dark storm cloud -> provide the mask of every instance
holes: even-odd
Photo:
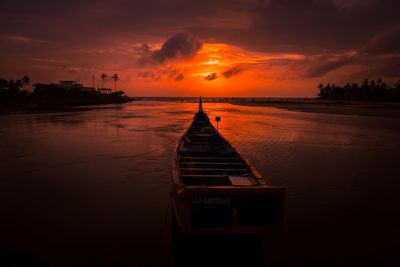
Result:
[[[374,36],[367,44],[364,50],[365,52],[373,54],[385,54],[392,53],[400,51],[400,23],[399,23],[391,27],[390,27]]]
[[[400,56],[395,56],[385,57],[387,56],[379,57],[374,57],[366,56],[359,59],[360,64],[364,64],[370,67],[365,70],[354,74],[351,76],[364,78],[381,77],[385,77],[392,78],[392,81],[396,81],[400,80]],[[372,61],[375,64],[371,64]]]
[[[150,0],[142,1],[120,0],[116,1],[96,0],[61,0],[57,1],[47,0],[1,0],[0,5],[2,12],[0,19],[2,27],[0,33],[43,39],[48,39],[78,46],[96,44],[100,41],[123,37],[143,35],[161,38],[171,35],[175,32],[184,32],[187,26],[213,25],[213,21],[222,22],[226,25],[231,21],[229,14],[233,13],[244,13],[247,9],[248,2],[240,0],[222,0],[217,3],[212,0],[195,1],[177,0]],[[228,23],[224,20],[228,18]]]
[[[329,50],[333,51],[342,50],[359,49],[374,35],[386,29],[399,21],[396,9],[399,5],[398,1],[387,0],[379,1],[368,1],[370,5],[356,5],[350,8],[344,8],[333,1],[297,0],[292,1],[284,0],[271,1],[269,6],[261,8],[256,12],[256,16],[252,28],[257,32],[264,32],[266,41],[270,40],[270,42],[278,48],[281,46],[293,51],[308,52],[324,51]]]
[[[152,58],[161,63],[163,63],[168,60],[173,59],[185,59],[193,57],[201,48],[202,44],[198,38],[195,35],[182,33],[173,36],[166,40],[162,46],[160,50],[154,51],[152,54]]]
[[[208,75],[204,77],[205,80],[210,81],[214,80],[218,78],[218,74],[216,73],[210,73],[212,74],[208,74]]]
[[[42,0],[33,1],[23,0],[2,0],[0,4],[2,12],[0,33],[11,35],[68,42],[72,44],[97,44],[98,40],[110,39],[121,36],[131,36],[137,34],[149,34],[160,37],[170,36],[172,32],[186,31],[196,33],[203,39],[209,38],[217,41],[236,44],[260,51],[303,52],[313,53],[317,50],[359,49],[374,36],[399,22],[399,0],[275,0],[227,0],[215,1],[209,0],[195,1],[173,0],[168,1],[162,0],[132,1],[124,0],[112,1],[98,0],[62,0],[58,1]],[[234,23],[243,18],[248,18],[248,25],[239,26]]]
[[[359,27],[366,22],[359,20],[354,12],[347,10],[341,9],[332,2],[326,1],[300,0],[277,0],[271,2],[267,5],[259,7],[255,12],[255,16],[251,30],[254,33],[264,33],[262,42],[268,42],[273,49],[284,49],[288,51],[299,51],[310,50],[314,51],[321,48],[343,47],[344,43],[349,43],[353,44],[354,30],[358,29],[357,37],[366,35],[365,27]]]
[[[312,60],[310,66],[305,73],[304,77],[308,78],[312,78],[322,76],[328,73],[348,64],[355,61],[357,59],[358,55],[338,55],[340,56],[328,57],[321,57]]]
[[[175,80],[178,81],[182,81],[184,79],[184,75],[181,73],[175,77]]]
[[[230,78],[233,76],[234,76],[240,73],[243,70],[238,66],[234,66],[236,67],[233,67],[229,69],[228,69],[221,73],[224,77],[229,79]]]
[[[368,76],[369,77],[374,75],[377,76],[388,77],[392,77],[397,79],[400,80],[400,56],[395,56],[383,60],[379,62],[377,67],[371,70]]]
[[[232,44],[254,51],[304,54],[310,56],[327,55],[310,63],[305,76],[312,77],[322,75],[359,60],[344,58],[333,61],[327,60],[331,55],[344,53],[351,50],[358,51],[364,63],[372,66],[379,58],[373,56],[387,55],[392,61],[396,61],[399,48],[400,2],[396,0],[224,0],[217,1],[211,0],[194,1],[178,0],[156,0],[138,1],[120,0],[116,1],[96,0],[57,0],[1,0],[0,8],[2,10],[0,36],[3,36],[0,48],[3,54],[11,57],[3,62],[22,60],[31,57],[58,57],[63,52],[65,57],[80,58],[78,51],[109,46],[128,41],[157,43],[172,35],[158,52],[154,52],[146,45],[136,51],[142,55],[138,65],[146,65],[151,60],[157,63],[163,63],[173,59],[191,57],[201,46],[198,39],[189,34],[173,36],[175,32],[187,32],[192,33],[202,40]],[[237,73],[227,71],[223,76],[230,77]],[[46,40],[42,43],[35,42],[31,40]],[[25,46],[32,46],[28,50]]]
[[[251,17],[250,24],[246,29],[234,29],[230,28],[220,29],[207,26],[201,27],[193,27],[192,30],[204,38],[210,38],[218,36],[219,40],[234,43],[253,50],[268,52],[296,52],[310,54],[332,51],[359,50],[375,35],[400,22],[398,11],[400,2],[396,0],[389,0],[351,1],[352,4],[341,4],[347,1],[321,0],[271,0],[269,1],[260,1],[254,4],[252,9],[249,13]]]
[[[193,27],[192,30],[204,38],[211,38],[217,36],[219,41],[233,43],[251,50],[266,52],[300,53],[314,58],[304,63],[305,72],[303,77],[310,78],[321,76],[351,64],[361,64],[379,68],[376,62],[380,60],[371,56],[365,57],[366,53],[374,55],[396,53],[400,50],[399,42],[400,34],[400,18],[398,14],[400,2],[396,0],[354,0],[350,1],[340,0],[272,0],[268,1],[260,1],[254,4],[251,10],[251,23],[247,29],[221,29],[209,27]],[[358,55],[350,56],[334,56],[348,51],[357,51]],[[371,61],[365,63],[366,58]],[[395,61],[396,57],[390,60]]]
[[[137,51],[141,52],[141,55],[137,61],[137,66],[150,66],[164,63],[170,60],[178,60],[187,59],[192,57],[202,48],[202,44],[198,37],[192,34],[185,33],[181,33],[172,36],[165,41],[160,49],[151,51],[149,46],[145,44],[140,47]]]

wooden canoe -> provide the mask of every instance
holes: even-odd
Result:
[[[217,130],[211,123],[207,114],[203,110],[201,98],[198,111],[194,116],[192,124],[180,139],[174,151],[172,166],[173,194],[173,215],[182,233],[189,235],[214,234],[262,234],[281,227],[283,222],[283,211],[284,189],[267,185],[264,179],[251,163],[239,154],[236,150]]]

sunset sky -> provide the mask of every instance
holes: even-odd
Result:
[[[131,96],[300,96],[316,96],[318,84],[329,82],[339,84],[381,77],[390,84],[400,80],[400,2],[396,0],[205,0],[198,1],[178,0],[152,0],[140,1],[118,0],[112,1],[76,0],[39,0],[35,1],[19,0],[1,0],[0,7],[2,11],[0,33],[0,76],[10,79],[16,79],[28,73],[33,82],[57,82],[61,80],[75,80],[88,86],[92,85],[92,74],[96,77],[95,86],[100,85],[100,74],[104,72],[110,76],[117,72],[121,79],[117,84]],[[108,79],[105,86],[112,88],[114,83]]]

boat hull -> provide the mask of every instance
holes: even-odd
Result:
[[[202,235],[207,234],[211,235],[230,234],[263,234],[280,229],[283,223],[283,189],[265,186],[254,188],[186,188],[182,190],[175,191],[173,203],[174,214],[176,221],[180,227],[182,233],[188,235]]]
[[[176,145],[172,161],[173,205],[172,205],[174,217],[182,233],[188,235],[201,235],[208,234],[212,235],[227,234],[263,234],[280,229],[283,224],[284,188],[268,186],[262,176],[251,163],[239,154],[236,150],[215,128],[209,120],[207,114],[203,113],[200,101],[199,112],[195,114],[192,124]]]

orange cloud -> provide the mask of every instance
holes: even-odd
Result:
[[[156,66],[142,66],[137,73],[135,81],[143,83],[147,82],[163,84],[168,84],[168,88],[183,88],[187,91],[198,90],[205,90],[208,95],[231,95],[233,91],[237,93],[242,90],[242,95],[251,87],[256,88],[272,86],[280,76],[285,72],[282,69],[288,68],[284,65],[297,61],[304,60],[305,56],[298,54],[273,54],[250,52],[238,47],[226,44],[218,43],[204,43],[201,48],[195,54],[190,57],[172,61]]]

